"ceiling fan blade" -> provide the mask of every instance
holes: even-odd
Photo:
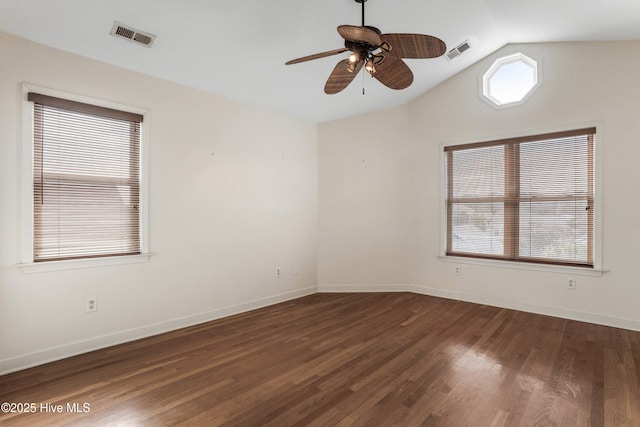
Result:
[[[346,88],[353,80],[362,68],[364,64],[362,60],[357,63],[353,72],[348,72],[347,65],[348,60],[343,60],[338,63],[326,82],[324,90],[326,94],[335,94]]]
[[[373,75],[376,79],[389,88],[397,90],[404,89],[411,85],[413,81],[413,74],[411,70],[401,58],[391,54],[386,54],[383,62],[376,66],[376,71]]]
[[[394,55],[401,58],[419,59],[434,58],[441,56],[446,52],[446,44],[439,38],[432,36],[420,34],[412,34],[392,33],[381,35],[382,40],[390,44]]]
[[[339,34],[347,41],[360,42],[375,46],[379,46],[382,42],[380,35],[373,27],[363,26],[341,25],[337,27]]]
[[[325,52],[315,54],[291,60],[285,63],[285,65],[290,65],[299,63],[312,60],[321,58],[331,56],[348,51],[349,50],[345,48],[337,49]]]

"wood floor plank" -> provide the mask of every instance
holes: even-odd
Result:
[[[63,360],[0,377],[0,401],[17,403],[33,402],[38,405],[35,413],[0,413],[0,425],[15,426],[119,425],[304,426],[398,425],[403,426],[640,426],[640,333],[516,311],[408,293],[363,293],[355,294],[317,294],[265,308]],[[90,412],[74,413],[66,409],[79,409],[84,402],[90,404]],[[41,409],[63,404],[62,414]]]

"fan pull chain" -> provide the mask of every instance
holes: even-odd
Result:
[[[366,0],[362,0],[361,2],[362,20],[362,27],[366,26],[365,25],[365,4]],[[362,77],[362,91],[363,97],[365,94],[365,71],[363,66]]]

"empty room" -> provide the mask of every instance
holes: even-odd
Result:
[[[0,0],[0,424],[10,426],[215,426],[640,426],[640,261],[640,79],[640,2],[629,0],[459,0],[204,1],[200,0]]]

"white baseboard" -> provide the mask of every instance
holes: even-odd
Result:
[[[59,346],[27,354],[0,360],[0,375],[6,374],[92,351],[132,341],[206,322],[260,308],[316,293],[316,286],[302,289],[298,289],[232,306],[217,309],[180,318],[171,319],[166,321],[104,335]]]
[[[366,292],[410,292],[408,284],[365,284],[367,285],[359,284],[343,284],[337,285],[327,284],[318,285],[317,290],[320,293],[333,293]]]

